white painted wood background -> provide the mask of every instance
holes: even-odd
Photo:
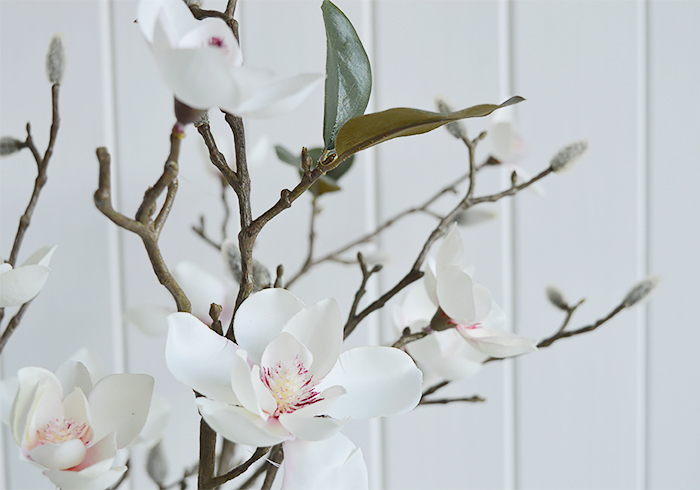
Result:
[[[512,362],[491,363],[475,378],[449,386],[447,395],[484,395],[486,404],[425,407],[389,420],[350,424],[346,432],[365,451],[373,488],[700,488],[700,323],[697,316],[699,257],[698,250],[700,124],[699,1],[337,0],[364,39],[374,71],[374,111],[401,105],[432,110],[434,96],[441,93],[459,108],[520,94],[529,100],[517,107],[518,128],[530,150],[522,165],[535,174],[561,146],[584,138],[591,150],[572,171],[545,179],[546,198],[527,193],[493,208],[500,218],[463,231],[468,257],[477,267],[477,276],[509,312],[514,331],[540,339],[556,329],[562,317],[544,298],[545,285],[557,284],[570,300],[587,299],[572,323],[575,327],[602,316],[647,272],[663,275],[664,282],[648,306],[624,313],[597,332],[561,342]],[[24,138],[24,125],[30,120],[39,146],[45,145],[50,121],[50,89],[44,75],[44,55],[53,32],[64,33],[69,60],[61,93],[62,125],[45,189],[19,261],[44,244],[58,244],[50,279],[3,354],[4,376],[28,364],[54,369],[80,346],[90,346],[109,368],[156,375],[156,391],[168,397],[175,409],[166,442],[173,478],[196,459],[197,417],[190,390],[171,378],[163,362],[164,339],[149,338],[121,322],[122,308],[146,302],[171,304],[152,273],[138,238],[117,232],[91,204],[97,180],[96,146],[108,145],[115,161],[119,208],[133,214],[146,187],[156,181],[167,153],[172,101],[135,23],[136,1],[1,0],[0,5],[0,134]],[[343,182],[347,191],[323,198],[318,251],[330,250],[373,226],[377,221],[421,200],[464,171],[467,153],[443,130],[423,136],[392,141],[363,156]],[[247,62],[285,74],[324,70],[325,44],[319,0],[240,0],[241,35]],[[189,259],[222,276],[220,260],[189,228],[205,212],[214,235],[221,215],[217,184],[203,161],[196,132],[190,129],[182,152],[180,194],[160,242],[169,265]],[[305,255],[309,201],[303,197],[262,233],[255,256],[272,267],[279,263],[294,271]],[[321,144],[322,89],[298,110],[278,119],[248,121],[246,129],[250,143],[264,135],[293,149]],[[0,252],[8,255],[16,224],[31,191],[36,168],[27,153],[0,161]],[[374,286],[376,295],[404,274],[434,220],[419,215],[391,228],[380,245],[394,257]],[[355,267],[322,266],[293,289],[308,303],[334,295],[346,315],[360,275]],[[271,158],[252,172],[254,213],[260,213],[275,200],[281,188],[294,186],[297,172]],[[1,485],[14,489],[51,488],[50,482],[16,457],[18,451],[5,430]],[[360,327],[353,344],[378,340],[378,317]],[[486,171],[479,192],[497,189],[502,176]],[[150,488],[142,470],[136,468],[131,488]],[[467,124],[472,136],[489,125],[485,119]],[[384,325],[383,340],[395,335],[390,325]]]

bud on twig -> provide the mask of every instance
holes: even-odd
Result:
[[[241,260],[240,252],[234,242],[227,238],[222,244],[221,249],[222,257],[226,266],[227,270],[233,279],[240,284],[242,279]],[[258,291],[271,285],[271,275],[267,268],[261,263],[254,259],[253,262],[253,269],[254,291]]]
[[[549,301],[556,307],[560,309],[565,311],[569,311],[570,307],[567,302],[564,298],[562,293],[554,286],[548,286],[546,289],[546,294]]]
[[[483,223],[497,218],[499,214],[494,211],[483,209],[470,208],[457,214],[454,221],[461,226],[471,226]]]
[[[588,148],[588,143],[585,141],[581,141],[574,143],[567,146],[558,151],[551,161],[550,166],[554,172],[561,172],[570,169],[572,166],[578,159]]]
[[[160,442],[149,451],[147,458],[146,470],[148,475],[159,487],[163,488],[168,471],[167,462],[162,447],[162,443]]]
[[[313,162],[313,160],[308,151],[306,147],[302,147],[301,158],[301,168],[303,172],[307,172],[311,169]]]
[[[6,156],[14,153],[18,151],[23,147],[23,143],[12,137],[6,136],[1,138],[0,139],[0,156]]]
[[[467,133],[464,124],[460,121],[455,121],[447,124],[445,127],[454,137],[458,139],[462,139],[467,137]],[[448,113],[453,112],[452,108],[449,106],[445,100],[439,97],[436,97],[435,101],[437,108],[440,113]]]
[[[45,68],[47,77],[50,83],[55,84],[60,84],[62,80],[65,67],[65,53],[63,37],[61,34],[57,33],[52,38],[46,55]]]
[[[623,307],[629,308],[648,297],[651,292],[656,288],[661,281],[661,276],[649,276],[634,286],[628,293],[623,301]]]

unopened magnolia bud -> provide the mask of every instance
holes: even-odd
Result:
[[[459,139],[466,138],[467,134],[466,129],[461,121],[455,121],[447,124],[445,127],[455,138]],[[449,105],[445,100],[439,97],[436,97],[435,101],[437,108],[440,113],[449,113],[453,112],[452,108]]]
[[[163,452],[162,443],[159,442],[149,451],[147,459],[146,468],[148,476],[150,477],[152,481],[162,488],[167,477],[168,469],[167,461]]]
[[[195,109],[174,98],[174,110],[177,121],[181,124],[185,126],[189,124],[194,123],[200,119],[206,114],[206,110]]]
[[[563,295],[556,286],[548,286],[546,289],[546,294],[549,301],[556,307],[565,311],[569,311],[570,308]]]
[[[550,166],[554,172],[561,172],[570,169],[573,165],[588,148],[588,143],[585,141],[581,141],[569,145],[559,150],[550,162]]]
[[[48,80],[53,84],[60,84],[63,77],[65,66],[65,53],[63,35],[56,33],[52,38],[46,55],[45,68]]]
[[[221,247],[221,254],[229,274],[234,280],[240,284],[242,279],[241,260],[241,256],[237,246],[232,240],[225,239]],[[272,282],[270,273],[266,267],[257,260],[253,259],[253,271],[254,291],[256,292],[270,286]]]
[[[661,281],[661,276],[650,276],[637,284],[630,290],[623,301],[624,307],[628,308],[645,299],[658,285]]]
[[[5,136],[5,137],[0,138],[0,156],[6,156],[14,153],[20,150],[23,146],[22,142],[12,137]]]
[[[457,214],[454,221],[461,226],[472,226],[486,222],[497,218],[498,214],[494,211],[483,209],[475,209],[471,208]]]

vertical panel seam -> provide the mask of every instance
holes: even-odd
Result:
[[[376,148],[370,148],[364,152],[364,182],[366,195],[365,208],[365,232],[371,232],[376,228],[381,218],[381,189],[378,171],[378,153]],[[370,486],[371,490],[380,490],[386,487],[385,450],[387,446],[386,439],[385,422],[383,418],[377,418],[369,420],[369,438],[372,446],[371,459],[369,464]],[[375,30],[376,26],[376,6],[374,0],[362,0],[361,6],[362,38],[363,45],[371,60],[376,60]],[[373,345],[380,345],[382,338],[382,324],[385,317],[383,309],[379,315],[367,317],[368,325],[368,342]],[[367,285],[368,292],[371,297],[377,297],[382,285],[382,272],[372,277]],[[372,91],[366,112],[376,112],[377,100],[376,90]],[[372,68],[373,89],[376,85],[377,73],[376,63]],[[382,240],[378,236],[373,247],[378,247]]]
[[[504,455],[503,462],[504,480],[503,485],[504,489],[511,490],[517,488],[516,391],[516,365],[514,359],[506,359],[503,364],[503,415],[504,419],[503,432]],[[515,199],[509,199],[501,202],[502,221],[501,226],[502,235],[501,239],[503,304],[506,309],[508,321],[506,330],[514,331],[514,316],[516,311],[515,240]],[[513,83],[512,75],[513,69],[511,28],[512,24],[512,4],[510,0],[498,0],[499,73],[499,97],[504,100],[511,95]],[[501,180],[504,185],[510,185],[510,178],[505,169],[501,173]]]
[[[116,55],[113,8],[112,0],[100,0],[99,11],[101,27],[101,63],[103,99],[103,123],[105,143],[111,155],[113,173],[112,178],[113,188],[113,195],[117,208],[119,208],[121,193],[119,173],[119,157],[116,102]],[[122,315],[124,308],[124,293],[123,268],[124,264],[123,249],[121,245],[121,234],[117,226],[107,220],[108,259],[111,315],[111,333],[114,362],[114,368],[116,372],[125,372],[128,368],[126,345],[126,335]]]
[[[637,280],[641,280],[648,274],[649,264],[648,237],[649,223],[648,182],[649,170],[648,146],[649,142],[648,107],[649,102],[648,79],[648,0],[637,0],[636,14],[637,18],[636,40],[637,50],[637,160],[636,164],[637,176],[636,182],[637,186],[637,237],[636,272]],[[647,489],[648,471],[647,467],[648,447],[648,336],[649,332],[648,315],[648,303],[636,311],[637,335],[637,413],[636,436],[637,440],[636,469],[636,489]]]

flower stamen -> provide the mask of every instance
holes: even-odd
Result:
[[[315,388],[316,384],[313,377],[298,359],[281,362],[273,367],[262,367],[261,372],[261,380],[268,389],[277,403],[277,408],[272,416],[276,417],[284,413],[290,413],[321,400],[319,393]]]

